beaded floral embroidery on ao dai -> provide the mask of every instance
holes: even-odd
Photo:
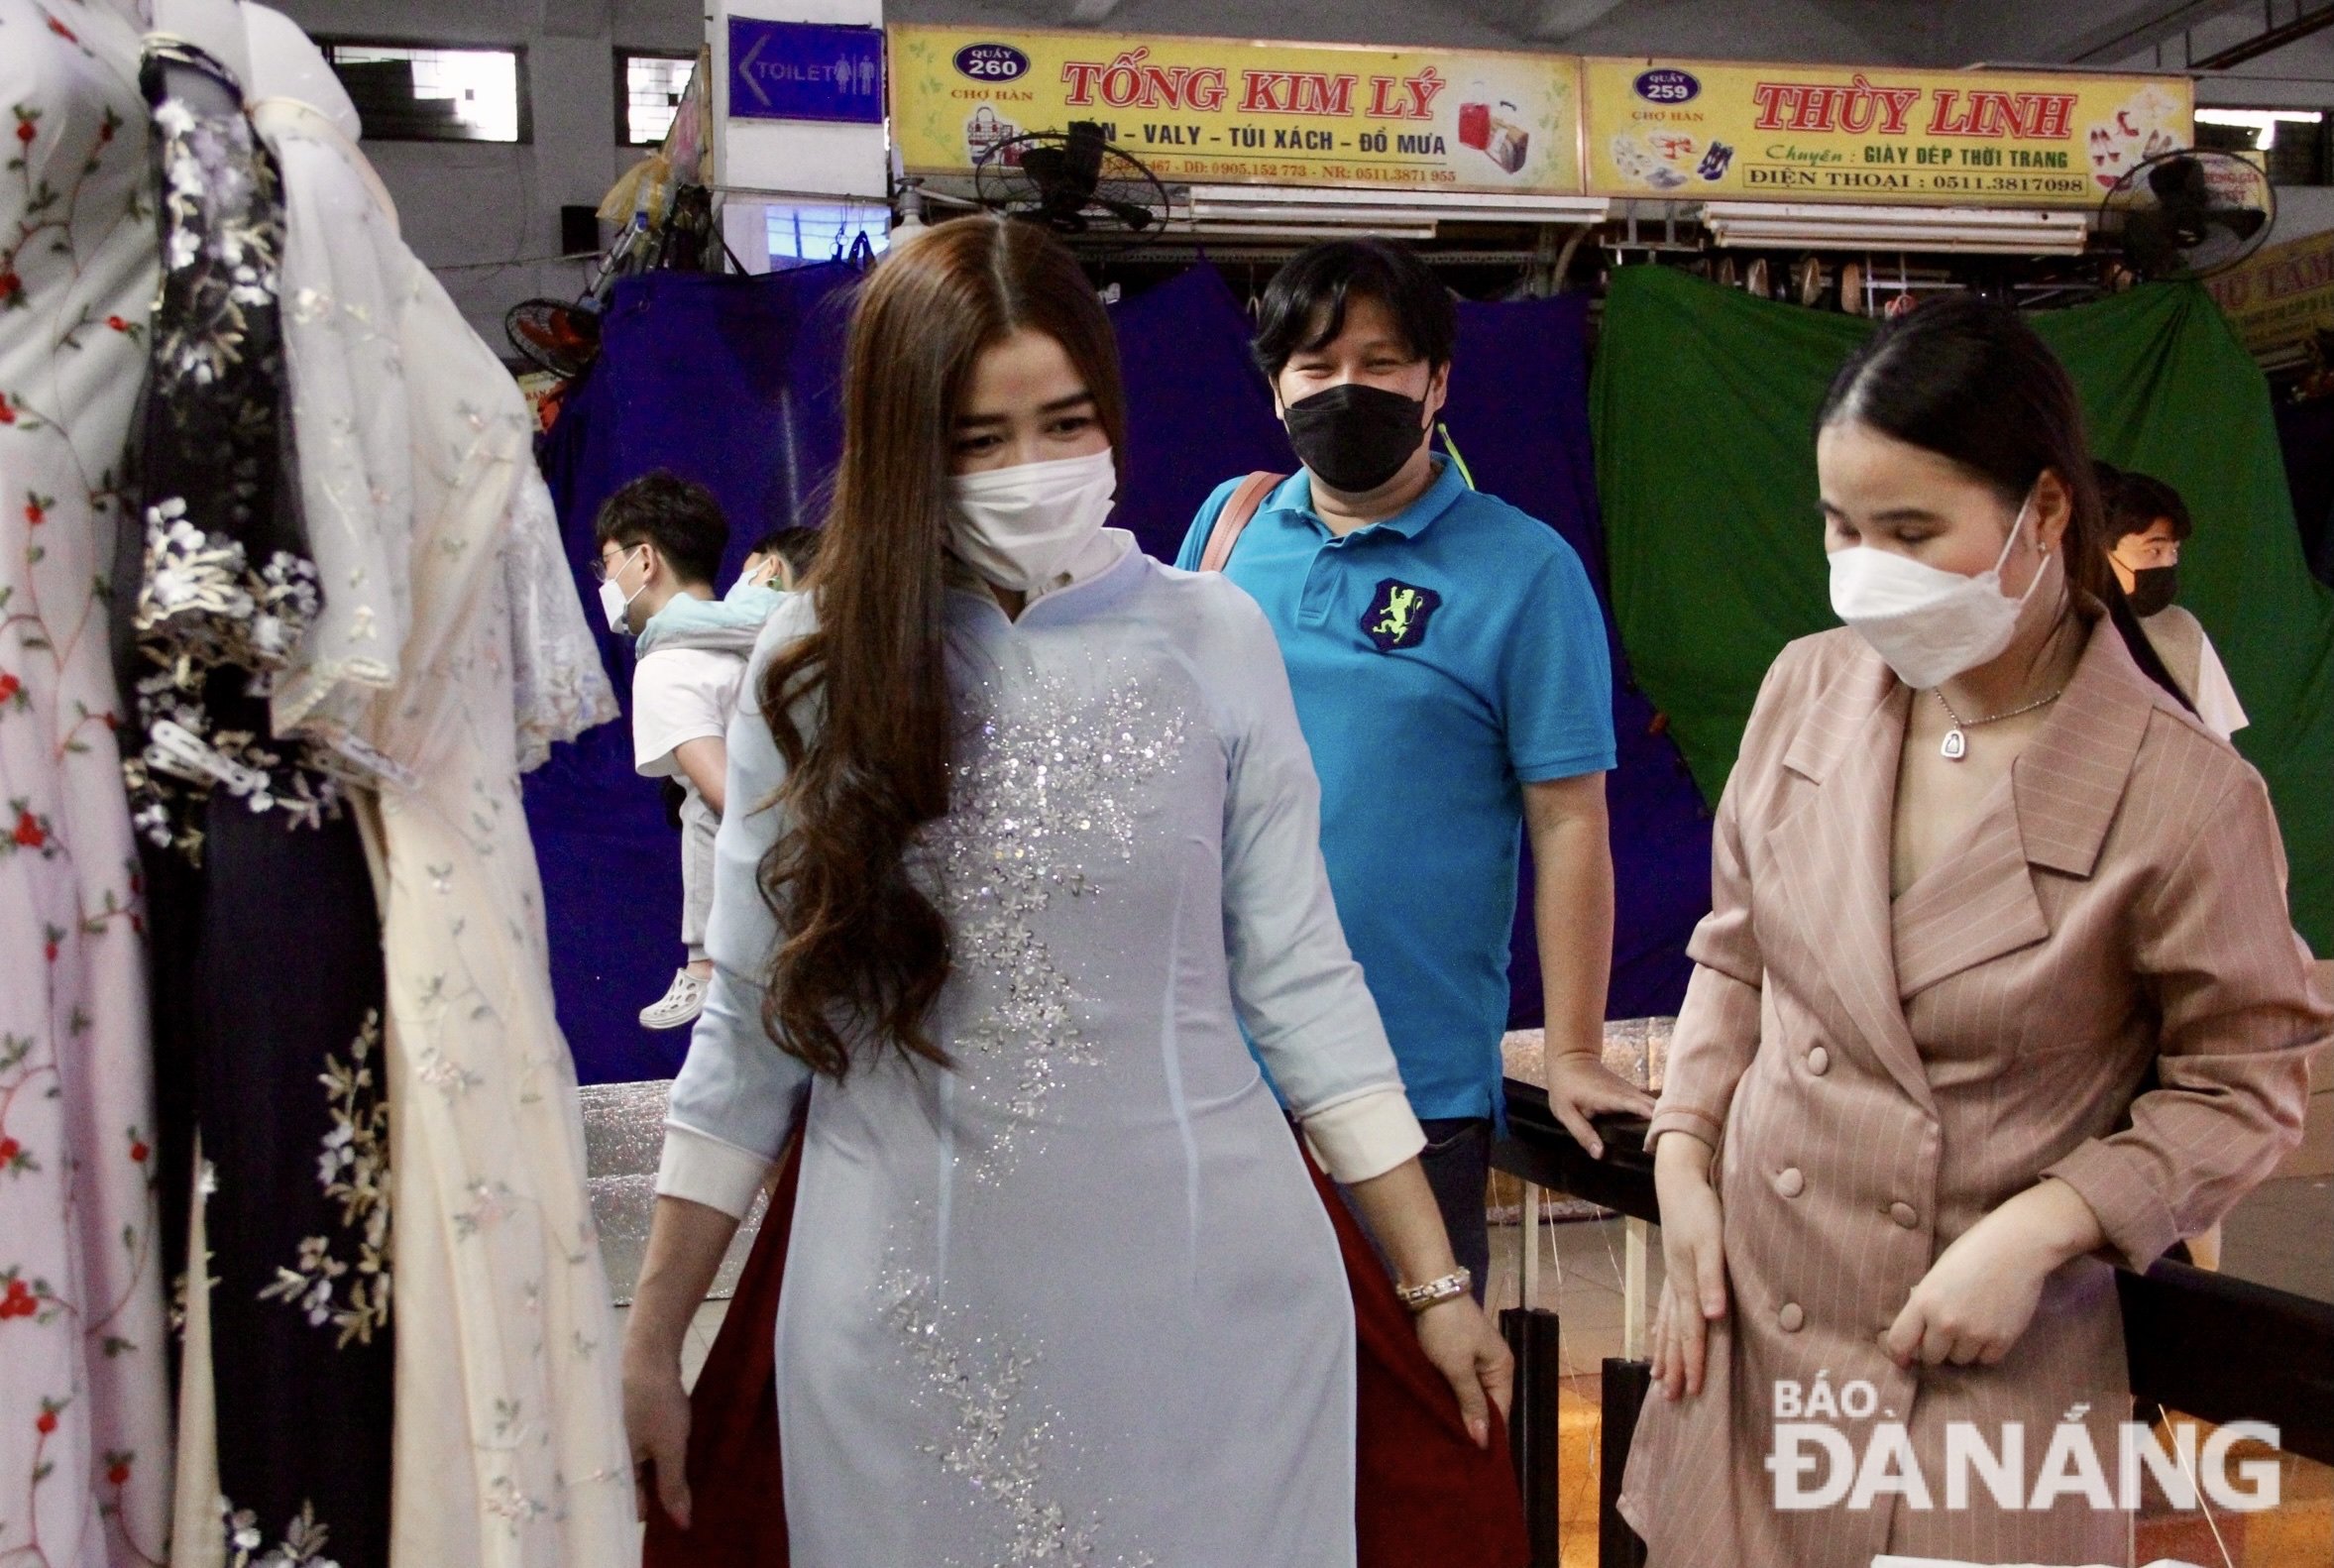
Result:
[[[800,1193],[776,1332],[789,1548],[798,1568],[883,1563],[1151,1565],[1259,1562],[1324,1568],[1354,1561],[1354,1318],[1339,1251],[1282,1113],[1242,1038],[1245,1025],[1297,1114],[1389,1091],[1416,1148],[1383,1030],[1335,920],[1317,847],[1317,790],[1271,633],[1253,604],[1226,583],[1158,567],[1119,536],[1117,564],[1037,600],[1011,622],[984,592],[950,593],[951,684],[970,728],[953,761],[950,814],[927,833],[920,859],[954,933],[954,969],[932,1020],[948,1071],[871,1051],[840,1080],[808,1076],[762,1033],[760,982],[775,935],[754,871],[780,830],[778,809],[730,813],[718,843],[712,995],[674,1091],[662,1191],[741,1213],[802,1093],[809,1093]],[[746,708],[729,735],[731,799],[770,801],[785,772],[766,723]],[[778,612],[756,660],[813,625],[808,594]]]

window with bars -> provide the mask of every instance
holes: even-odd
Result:
[[[661,144],[669,129],[690,82],[697,58],[697,54],[618,50],[616,54],[617,134],[620,145],[649,146]]]
[[[523,51],[324,38],[318,44],[355,104],[368,140],[520,143],[532,139],[525,87]]]
[[[888,211],[875,204],[860,202],[773,204],[765,208],[765,235],[772,269],[777,270],[841,259],[863,235],[877,254],[888,248]]]

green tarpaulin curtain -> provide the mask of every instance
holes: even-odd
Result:
[[[1664,713],[1704,795],[1715,803],[1737,753],[1741,732],[1766,667],[1789,639],[1833,626],[1819,518],[1812,422],[1833,375],[1872,324],[1746,296],[1670,270],[1644,265],[1614,274],[1591,392],[1599,476],[1618,628],[1641,685]],[[2031,318],[2069,371],[2085,404],[2094,451],[2112,463],[2158,476],[2182,492],[2197,523],[2181,562],[2181,599],[2212,636],[2253,723],[2236,741],[2269,781],[2286,842],[2294,923],[2320,955],[2334,954],[2334,597],[2305,570],[2265,381],[2201,286],[2165,284]]]

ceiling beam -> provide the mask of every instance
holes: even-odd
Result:
[[[2122,4],[2107,9],[2107,17],[2075,32],[2046,32],[2018,49],[2020,56],[2036,60],[2108,64],[2141,54],[2192,30],[2214,18],[2250,4],[2252,0],[2152,0],[2145,4]],[[2011,16],[2035,14],[2022,3]]]
[[[612,0],[539,0],[539,22],[542,33],[549,37],[574,38],[597,38],[609,36],[612,29]]]
[[[2283,24],[2268,28],[2251,38],[2193,61],[2192,68],[2199,70],[2225,70],[2310,37],[2334,25],[2334,3],[2326,3],[2311,11],[2297,11],[2295,16]]]
[[[1539,0],[1529,36],[1538,41],[1553,42],[1562,40],[1591,27],[1618,8],[1622,0]]]

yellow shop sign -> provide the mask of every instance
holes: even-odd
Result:
[[[2095,205],[2123,173],[2149,157],[2192,144],[2193,85],[2183,78],[1747,64],[1654,59],[1591,58],[1583,66],[1589,191],[1612,196],[2043,207]]]
[[[2294,353],[2322,333],[2334,332],[2334,232],[2323,232],[2262,250],[2237,268],[2208,279],[2204,285],[2222,308],[2251,352],[2266,357]]]
[[[1134,38],[1027,28],[971,28],[895,24],[887,30],[893,136],[907,171],[927,175],[966,174],[992,150],[1027,132],[1063,131],[1072,120],[1099,121],[1111,141],[1169,182],[1240,182],[1572,194],[1580,192],[1578,59],[1572,56],[1162,37]]]

